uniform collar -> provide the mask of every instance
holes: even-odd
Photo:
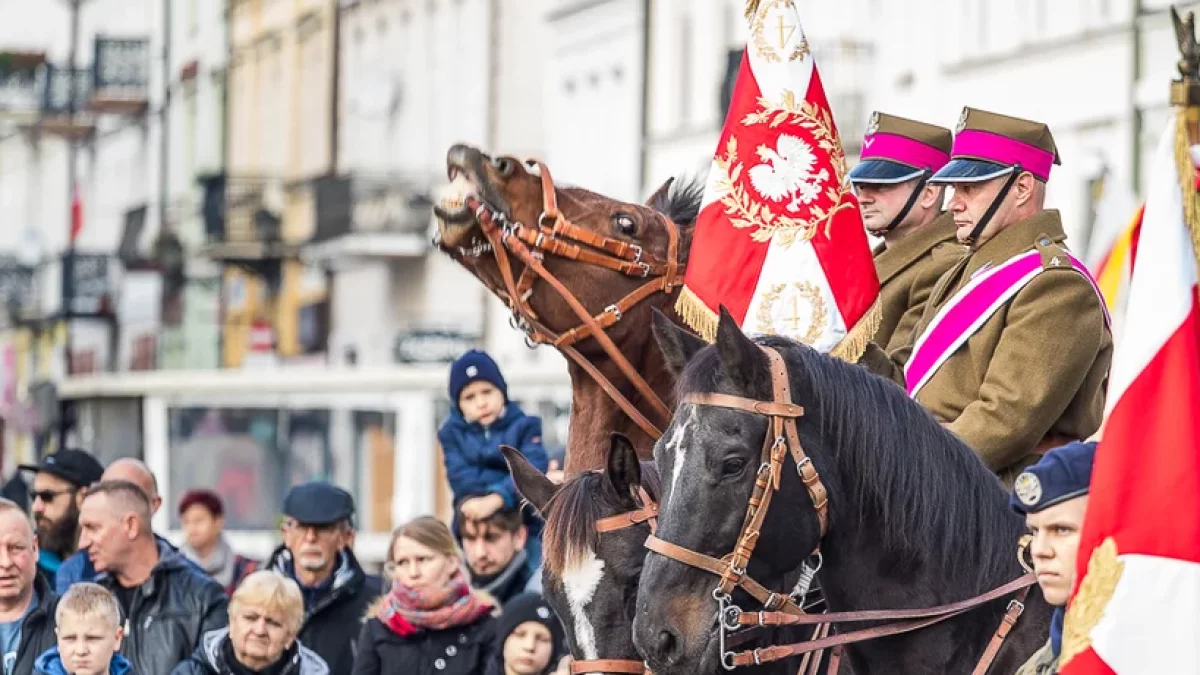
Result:
[[[931,222],[910,232],[905,236],[877,252],[875,257],[877,274],[882,285],[924,256],[933,248],[942,243],[956,241],[956,228],[951,214],[944,212]]]
[[[968,278],[984,268],[998,265],[1019,254],[1033,249],[1040,239],[1044,237],[1055,243],[1062,243],[1066,237],[1062,227],[1061,217],[1058,210],[1045,210],[1030,217],[1012,224],[998,233],[971,254],[971,260],[966,269]]]

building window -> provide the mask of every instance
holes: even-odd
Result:
[[[690,88],[692,77],[692,22],[690,11],[686,11],[681,18],[679,42],[679,57],[680,61],[679,76],[679,124],[682,128],[686,123],[687,111],[690,106]]]

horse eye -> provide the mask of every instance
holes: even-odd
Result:
[[[502,157],[494,160],[494,165],[501,175],[506,176],[511,175],[514,169],[514,163],[508,158]]]
[[[636,234],[637,228],[636,221],[630,216],[626,214],[616,214],[613,219],[618,231],[622,234],[629,236]]]
[[[746,460],[739,458],[732,458],[724,461],[722,468],[724,475],[735,475],[741,472],[746,467]]]

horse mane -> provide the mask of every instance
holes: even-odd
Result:
[[[916,565],[933,558],[951,579],[979,589],[1011,574],[1014,547],[1024,524],[1008,507],[999,481],[972,450],[893,383],[857,365],[849,364],[787,339],[772,337],[756,339],[756,343],[777,349],[788,363],[792,388],[812,419],[818,421],[823,439],[837,439],[834,457],[814,457],[814,462],[832,462],[846,494],[831,493],[831,523],[850,508],[857,508],[859,518],[872,513],[879,519],[878,528],[862,534],[880,540],[888,556],[898,565]],[[708,347],[695,356],[683,371],[678,383],[680,398],[686,393],[715,391],[722,372],[718,350]],[[770,387],[764,378],[762,387],[769,397]]]
[[[646,205],[663,214],[677,225],[680,231],[679,254],[681,264],[686,261],[690,249],[696,221],[699,213],[705,189],[707,177],[700,172],[695,175],[682,175],[673,179],[665,193],[658,194]]]
[[[545,521],[543,548],[543,561],[546,572],[561,577],[563,571],[582,563],[588,551],[594,551],[600,537],[594,526],[598,519],[621,512],[626,508],[603,473],[599,471],[587,471],[579,474],[562,485],[548,501],[544,509]],[[653,501],[658,501],[661,494],[661,482],[659,474],[653,462],[643,460],[640,464],[641,472],[641,483]]]

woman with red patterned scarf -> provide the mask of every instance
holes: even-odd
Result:
[[[483,672],[494,648],[493,615],[497,603],[485,594],[471,588],[461,555],[447,526],[435,518],[421,517],[402,525],[392,533],[386,570],[392,581],[392,590],[373,606],[358,640],[353,675],[475,675]]]

